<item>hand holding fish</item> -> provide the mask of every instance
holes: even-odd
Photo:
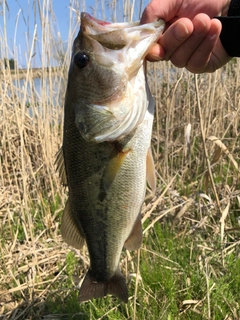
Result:
[[[166,29],[159,39],[158,43],[151,50],[147,58],[151,61],[166,60],[170,60],[176,67],[184,67],[194,73],[213,72],[228,62],[231,58],[227,53],[222,44],[219,37],[221,30],[221,22],[213,17],[221,15],[226,17],[230,1],[228,0],[205,0],[201,1],[195,0],[187,0],[183,1],[173,0],[167,0],[163,1],[157,0],[152,0],[145,9],[142,16],[141,23],[146,23],[158,20],[160,18],[166,22]]]

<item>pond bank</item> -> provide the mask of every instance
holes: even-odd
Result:
[[[28,71],[31,78],[41,78],[42,75],[47,75],[50,73],[58,73],[62,72],[62,68],[60,67],[48,67],[46,68],[36,68],[24,69],[6,70],[8,69],[2,70],[0,72],[0,78],[11,78],[12,80],[19,79],[25,79],[27,75]]]

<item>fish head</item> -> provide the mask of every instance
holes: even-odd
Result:
[[[83,138],[89,141],[101,142],[106,141],[112,141],[132,132],[142,121],[148,106],[145,84],[145,78],[143,68],[143,61],[150,48],[159,37],[164,29],[164,22],[160,20],[156,22],[140,25],[139,22],[121,23],[111,23],[99,20],[91,16],[87,13],[82,13],[80,30],[74,42],[71,63],[69,71],[67,92],[66,96],[65,109],[72,107],[75,115],[75,123]]]

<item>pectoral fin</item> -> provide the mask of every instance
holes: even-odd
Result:
[[[77,249],[81,249],[85,241],[85,237],[83,232],[81,228],[81,226],[77,226],[72,216],[72,212],[69,200],[68,198],[63,214],[61,228],[61,233],[63,238],[68,244]]]
[[[127,250],[136,250],[140,248],[142,244],[143,238],[142,226],[141,219],[141,215],[139,214],[131,232],[131,233],[127,240],[125,241],[124,246]]]
[[[107,166],[104,173],[103,180],[103,185],[106,192],[108,191],[118,172],[121,167],[123,162],[127,155],[131,150],[132,149],[125,149],[127,150],[122,149],[117,145],[115,145],[115,147],[111,155]]]
[[[55,163],[57,167],[57,172],[58,170],[61,181],[64,186],[67,186],[67,179],[65,167],[63,152],[63,148],[61,147],[57,153],[56,155],[56,159]]]
[[[147,153],[146,162],[146,169],[147,181],[149,185],[153,192],[154,194],[156,190],[156,178],[154,162],[151,149],[150,146]]]

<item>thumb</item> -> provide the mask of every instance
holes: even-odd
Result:
[[[181,4],[181,1],[178,2],[177,0],[169,2],[167,1],[156,0],[152,0],[146,7],[143,12],[140,22],[140,24],[142,24],[157,21],[157,20],[162,19],[166,22],[167,22],[173,19],[176,15],[178,11]]]

